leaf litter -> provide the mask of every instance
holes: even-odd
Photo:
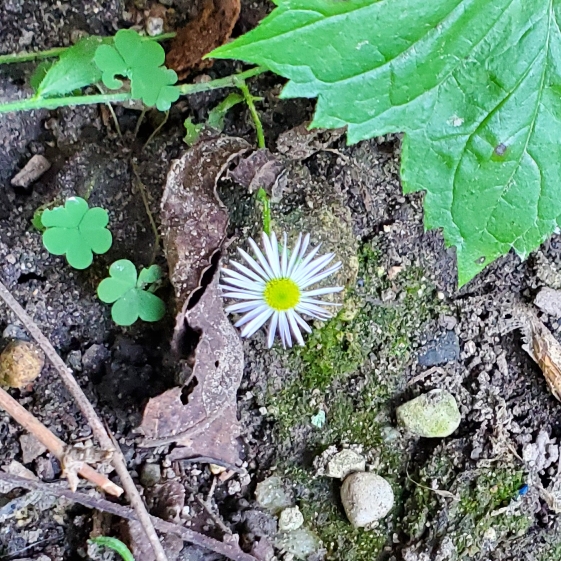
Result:
[[[170,269],[170,278],[175,290],[177,314],[172,346],[178,358],[192,360],[192,370],[183,387],[175,387],[150,400],[145,409],[140,429],[145,437],[144,446],[158,446],[175,442],[180,445],[170,453],[169,460],[175,460],[203,456],[218,464],[235,465],[239,458],[238,438],[240,430],[237,418],[236,394],[243,374],[244,361],[243,350],[240,338],[224,312],[217,274],[220,258],[220,250],[226,237],[228,214],[216,192],[216,184],[234,160],[250,150],[250,146],[243,139],[224,137],[198,142],[170,169],[162,200],[162,227],[164,248]],[[186,403],[184,393],[192,387]]]

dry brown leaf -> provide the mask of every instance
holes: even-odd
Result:
[[[516,311],[517,319],[520,323],[516,326],[522,331],[525,341],[524,349],[539,366],[543,373],[552,394],[561,402],[561,345],[555,338],[548,328],[544,325],[533,311],[525,307],[519,306]]]
[[[213,60],[203,60],[203,56],[222,45],[229,39],[240,12],[240,0],[199,0],[200,8],[196,17],[184,27],[178,30],[169,52],[166,57],[166,66],[176,71],[179,79],[183,79],[193,70],[208,67],[213,64]]]
[[[259,149],[246,157],[242,158],[237,166],[230,174],[233,179],[242,186],[247,187],[250,192],[253,192],[262,187],[269,195],[276,195],[273,199],[273,201],[279,197],[277,185],[285,172],[285,165],[278,159],[267,149]]]
[[[197,144],[178,162],[173,165],[169,174],[162,205],[163,240],[178,305],[181,309],[176,319],[173,347],[179,358],[189,358],[180,354],[181,350],[190,346],[185,342],[196,332],[198,340],[194,353],[194,363],[189,385],[194,388],[185,404],[182,399],[183,389],[178,386],[148,401],[140,428],[146,438],[145,446],[155,446],[176,442],[180,445],[169,456],[171,460],[197,456],[212,458],[217,463],[235,464],[239,457],[238,438],[240,430],[237,418],[236,395],[243,372],[243,351],[240,338],[225,314],[218,279],[219,249],[225,239],[228,216],[216,194],[216,183],[233,158],[250,149],[249,145],[240,138],[219,138]]]
[[[194,307],[185,311],[184,318],[189,327],[202,333],[195,351],[195,360],[191,381],[196,381],[196,385],[186,404],[181,401],[182,388],[174,388],[150,400],[145,409],[141,429],[148,440],[144,446],[156,446],[176,442],[183,447],[174,449],[169,456],[171,460],[200,456],[212,458],[217,463],[235,464],[239,457],[238,437],[240,432],[237,416],[236,395],[243,372],[244,360],[241,340],[224,312],[221,293],[218,284],[218,274],[214,274],[213,278]]]
[[[174,162],[169,172],[161,203],[162,211],[161,215],[164,249],[170,270],[170,279],[174,287],[178,309],[182,308],[190,292],[198,286],[203,272],[209,266],[211,257],[222,244],[225,237],[229,215],[216,194],[216,183],[233,159],[250,150],[250,145],[241,138],[221,137],[198,143],[185,153],[182,158]]]

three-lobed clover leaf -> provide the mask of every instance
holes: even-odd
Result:
[[[93,253],[102,254],[108,251],[112,244],[112,234],[107,228],[109,220],[107,210],[98,207],[90,208],[85,200],[79,197],[70,197],[65,202],[64,206],[44,210],[41,216],[41,223],[46,229],[43,234],[43,244],[50,253],[56,255],[65,255],[69,264],[76,269],[84,269],[91,265],[93,258]]]
[[[111,89],[118,89],[123,85],[118,76],[129,78],[131,83],[131,95],[133,99],[141,99],[144,104],[150,107],[155,106],[161,111],[166,111],[179,96],[179,89],[174,85],[177,81],[177,74],[172,70],[164,67],[165,55],[164,49],[156,41],[143,41],[135,30],[119,30],[114,37],[114,45],[102,45],[97,48],[94,58],[95,63],[102,73],[102,80],[105,86]]]
[[[111,315],[116,324],[123,326],[130,326],[139,318],[148,322],[154,322],[160,320],[165,315],[165,305],[163,301],[152,293],[146,290],[148,286],[158,282],[161,277],[161,270],[156,264],[146,269],[142,269],[138,275],[135,265],[129,260],[123,259],[114,262],[109,269],[109,277],[101,281],[96,292],[101,301],[112,304]]]
[[[459,284],[466,283],[492,261],[513,248],[523,259],[561,225],[561,36],[561,0],[347,0],[275,0],[276,7],[257,28],[210,53],[213,58],[235,58],[265,66],[289,80],[280,97],[318,97],[313,126],[331,128],[347,126],[349,143],[392,132],[405,132],[401,174],[405,192],[424,190],[425,223],[428,228],[442,228],[447,244],[457,247]]]

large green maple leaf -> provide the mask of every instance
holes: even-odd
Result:
[[[290,79],[281,96],[286,97],[318,97],[313,127],[347,127],[349,143],[391,132],[405,132],[401,173],[405,192],[425,190],[425,223],[428,228],[442,227],[447,244],[457,247],[459,281],[462,285],[498,257],[513,248],[523,259],[559,227],[561,212],[561,0],[277,0],[278,7],[254,30],[212,53],[213,58],[234,58],[256,63]]]

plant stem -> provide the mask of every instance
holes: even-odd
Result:
[[[0,113],[39,109],[54,109],[65,106],[89,105],[93,104],[123,102],[131,99],[131,94],[127,92],[121,92],[119,93],[113,93],[94,95],[75,96],[58,98],[31,98],[13,101],[5,104],[0,104]],[[188,95],[201,92],[209,91],[215,89],[231,87],[239,87],[237,81],[246,79],[260,74],[266,72],[266,69],[262,67],[255,67],[239,74],[213,80],[205,83],[195,84],[186,84],[178,86],[180,90],[181,95]]]
[[[24,110],[43,109],[55,109],[59,107],[82,105],[88,105],[102,103],[121,102],[131,99],[130,93],[124,93],[119,93],[75,96],[60,98],[31,98],[15,101],[0,105],[0,113],[20,111]]]
[[[263,230],[265,234],[270,235],[271,216],[270,205],[270,201],[268,196],[265,190],[261,187],[257,190],[256,199],[263,204],[262,220],[263,224]]]
[[[194,84],[185,84],[178,86],[182,95],[188,95],[196,93],[203,92],[215,89],[231,87],[239,87],[238,80],[245,80],[263,73],[267,71],[267,69],[263,67],[255,67],[241,73],[205,82]]]
[[[266,147],[265,142],[262,124],[254,103],[254,98],[250,92],[245,80],[239,75],[234,77],[235,84],[240,90],[249,109],[256,131],[258,148],[262,149]]]
[[[0,55],[0,64],[6,64],[22,62],[27,62],[41,59],[57,57],[71,47],[57,47],[41,51],[33,52],[22,52],[10,54]],[[161,41],[173,38],[176,36],[176,32],[171,32],[152,37],[146,36],[141,37],[144,40]]]

